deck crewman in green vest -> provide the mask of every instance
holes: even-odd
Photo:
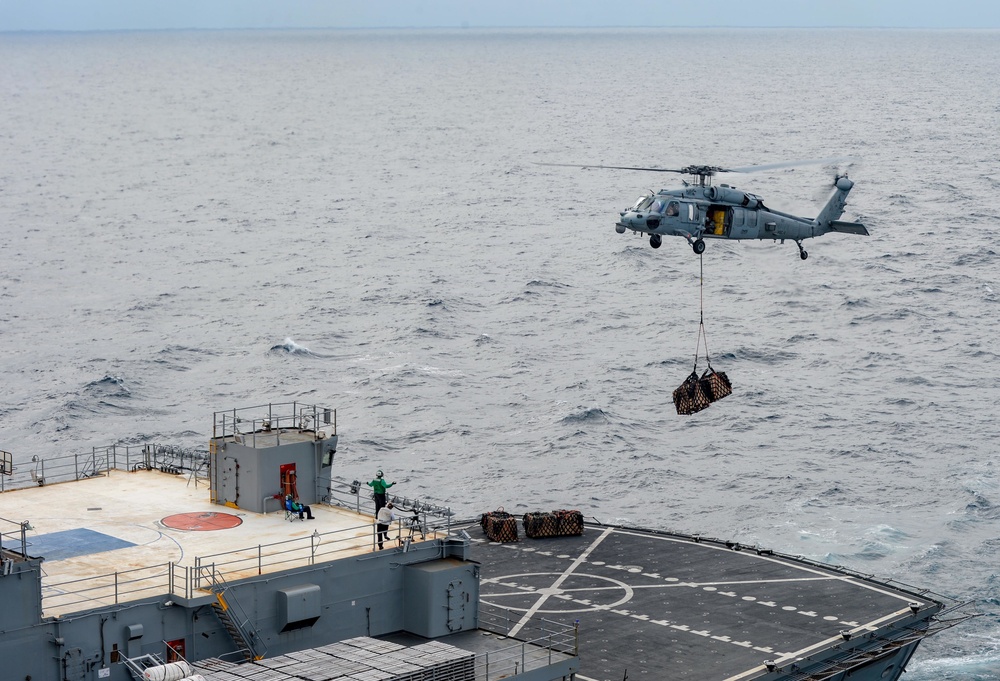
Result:
[[[385,506],[387,501],[386,496],[386,490],[395,484],[394,482],[385,482],[382,470],[377,470],[375,479],[366,484],[373,488],[373,497],[375,501],[375,513],[377,514],[380,509]]]

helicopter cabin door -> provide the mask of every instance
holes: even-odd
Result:
[[[726,232],[728,214],[725,208],[712,206],[708,210],[706,220],[706,234],[716,236],[723,236]]]
[[[737,239],[752,239],[757,237],[758,231],[758,211],[736,207],[730,209],[731,213],[731,219],[729,237]]]

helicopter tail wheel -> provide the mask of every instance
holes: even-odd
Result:
[[[803,261],[807,259],[808,255],[807,251],[803,249],[801,244],[800,242],[796,242],[798,246],[800,255],[800,257]]]
[[[651,247],[655,249],[660,248],[662,241],[661,236],[657,234],[652,234],[649,239]]]
[[[695,254],[701,254],[705,251],[706,245],[703,239],[698,238],[692,245],[693,250]]]

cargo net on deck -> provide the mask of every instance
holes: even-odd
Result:
[[[513,542],[519,541],[517,522],[516,518],[512,514],[505,512],[502,506],[495,511],[488,512],[483,515],[480,520],[480,524],[483,531],[490,540],[490,541],[502,543]]]
[[[522,521],[525,535],[530,538],[539,538],[583,535],[583,516],[580,511],[560,509],[548,512],[531,512],[523,514]],[[480,524],[485,534],[492,542],[503,543],[519,541],[517,517],[501,509],[483,514],[480,520]]]
[[[581,512],[577,510],[566,510],[562,509],[549,512],[530,512],[523,515],[522,522],[524,527],[525,535],[530,538],[540,538],[566,536],[578,536],[583,534],[583,517]]]
[[[690,415],[709,407],[712,403],[732,394],[732,385],[726,373],[715,371],[711,364],[704,324],[704,304],[703,300],[704,280],[702,264],[701,279],[701,315],[693,371],[673,393],[673,399],[677,413],[681,415]],[[698,361],[702,345],[704,345],[707,368],[699,377],[698,370]]]

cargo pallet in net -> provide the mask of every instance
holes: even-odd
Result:
[[[480,521],[481,527],[490,541],[502,543],[513,542],[519,541],[517,522],[516,518],[512,514],[505,512],[501,506],[498,510],[484,513]]]
[[[524,526],[525,535],[530,538],[540,538],[564,536],[577,536],[583,534],[583,517],[581,512],[577,510],[557,510],[550,512],[530,512],[523,515],[522,522]]]
[[[732,386],[725,372],[717,372],[710,366],[699,378],[697,370],[693,371],[673,393],[673,400],[678,414],[685,415],[693,414],[706,408],[712,403],[732,394]]]

